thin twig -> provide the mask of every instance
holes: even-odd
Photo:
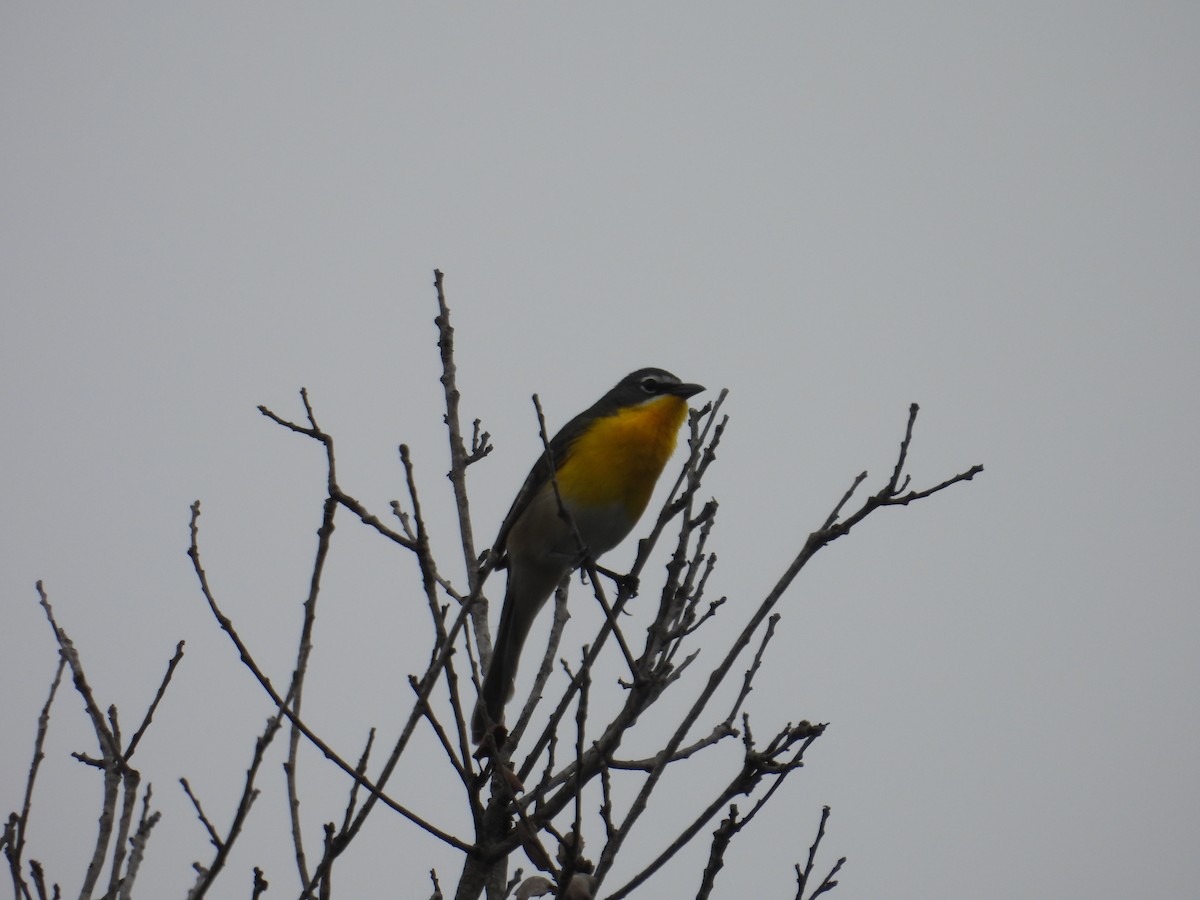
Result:
[[[389,528],[375,515],[371,513],[356,499],[346,493],[339,486],[336,496],[339,503],[357,516],[360,520],[383,536],[403,547],[410,550],[416,550],[416,545],[414,540]]]
[[[803,891],[813,870],[816,856],[819,846],[825,834],[825,827],[831,812],[831,807],[823,806],[816,836],[809,850],[806,863],[800,879],[800,890]]]
[[[816,836],[813,843],[809,849],[806,864],[802,870],[798,863],[795,868],[797,879],[796,900],[804,900],[804,893],[811,877],[815,862],[816,855],[821,842],[825,835],[825,827],[830,815],[830,806],[824,806],[822,812]],[[815,889],[807,900],[811,900],[835,887],[838,883],[834,877],[846,861],[846,857],[841,857],[835,864],[819,886]]]
[[[210,841],[217,850],[221,849],[224,843],[218,834],[210,819],[206,815],[198,798],[192,790],[186,777],[181,777],[179,781],[186,795],[191,801],[199,819],[209,836]]]
[[[425,717],[442,747],[443,751],[463,784],[469,787],[473,779],[464,766],[446,730],[438,719],[432,707],[427,700],[421,701],[419,697],[420,684],[415,677],[410,675],[408,680],[410,687],[418,698],[416,702],[419,703]]]
[[[121,780],[124,773],[130,771],[121,756],[119,740],[115,734],[116,714],[115,707],[110,706],[108,722],[100,710],[83,670],[81,659],[71,639],[58,624],[41,581],[36,586],[40,603],[59,643],[60,648],[71,670],[75,686],[84,701],[85,708],[92,722],[101,754],[100,766],[104,771],[103,802],[99,818],[96,842],[81,888],[81,897],[90,896],[99,880],[112,835]]]
[[[44,758],[44,748],[50,717],[50,711],[67,664],[66,654],[60,649],[58,662],[46,701],[39,716],[33,755],[28,776],[20,816],[10,817],[10,825],[6,832],[5,850],[14,887],[14,897],[30,897],[29,888],[20,872],[32,805],[33,792],[41,762]]]
[[[774,634],[778,623],[781,617],[779,613],[774,613],[769,617],[767,627],[751,665],[747,670],[744,677],[742,688],[726,720],[729,724],[733,722],[752,689],[753,678],[759,669],[767,646]]]
[[[679,748],[673,753],[668,762],[675,762],[689,758],[698,752],[714,745],[727,738],[737,736],[738,732],[729,721],[723,721],[715,726],[710,734],[685,747]],[[629,771],[643,771],[648,772],[658,765],[661,757],[657,756],[631,760],[612,760],[607,764],[611,769]]]
[[[244,786],[225,839],[219,839],[217,852],[209,866],[200,870],[200,876],[188,893],[187,900],[202,900],[228,860],[229,852],[240,835],[254,803],[260,794],[255,785],[258,772],[263,762],[266,750],[282,725],[282,716],[278,710],[267,721],[263,733],[256,741],[251,763],[247,770]],[[206,823],[211,835],[215,832],[210,823]],[[199,811],[198,801],[193,797],[193,802]]]
[[[703,872],[700,887],[697,893],[697,900],[706,900],[711,894],[717,875],[724,865],[724,855],[732,838],[740,829],[743,823],[738,818],[739,811],[736,804],[730,804],[728,815],[714,831],[708,861]]]
[[[303,619],[297,650],[296,661],[288,692],[291,712],[298,717],[301,711],[304,684],[313,648],[313,633],[322,578],[335,527],[335,517],[338,506],[334,446],[332,437],[324,436],[323,444],[326,450],[329,496],[324,500],[322,521],[318,531],[318,543],[310,580],[309,592],[303,605]],[[297,782],[300,733],[293,721],[289,728],[287,757],[284,769],[293,844],[298,871],[302,884],[308,881],[308,867],[301,828],[299,790]],[[304,402],[313,430],[323,435],[316,422],[307,394],[303,393]]]
[[[470,457],[464,445],[459,415],[460,393],[457,386],[457,370],[453,355],[454,347],[454,329],[450,321],[450,311],[446,300],[443,272],[434,270],[434,282],[439,312],[434,321],[438,328],[442,368],[441,382],[444,389],[446,411],[445,422],[448,432],[452,467],[448,475],[452,485],[457,509],[460,534],[470,593],[474,595],[481,580],[475,564],[477,557],[473,535],[465,476]],[[482,612],[486,619],[486,609]]]
[[[118,900],[131,900],[133,888],[143,858],[150,833],[161,817],[161,812],[150,813],[150,803],[152,795],[152,786],[148,784],[142,799],[142,810],[137,828],[130,842],[131,847],[125,876],[121,881],[117,896]]]
[[[167,689],[176,668],[182,659],[185,642],[181,639],[177,644],[175,653],[169,662],[166,671],[156,694],[147,711],[141,724],[135,733],[123,754],[123,759],[127,762],[132,756],[137,746],[150,724],[154,714]]]
[[[252,895],[251,900],[256,900],[269,889],[269,883],[265,878],[262,870],[256,866],[253,871]]]
[[[352,784],[344,816],[342,827],[343,832],[348,828],[356,805],[358,795],[362,782],[357,778]],[[365,774],[371,751],[377,731],[373,726],[369,731],[368,738],[358,764],[356,770],[361,779]]]

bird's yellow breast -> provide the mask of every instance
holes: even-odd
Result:
[[[685,399],[673,396],[663,396],[648,402],[623,409],[612,415],[597,419],[572,445],[566,458],[559,467],[556,476],[564,500],[572,505],[601,506],[619,503],[624,505],[632,520],[636,520],[645,509],[658,478],[674,450],[679,429],[688,414]]]

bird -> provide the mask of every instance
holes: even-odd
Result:
[[[505,704],[512,695],[521,651],[537,614],[565,577],[586,561],[594,561],[617,545],[630,533],[645,510],[661,472],[674,451],[680,427],[687,417],[687,399],[704,390],[702,385],[684,382],[663,368],[645,367],[628,374],[592,405],[569,421],[552,439],[530,471],[505,518],[492,551],[507,558],[508,579],[497,634],[472,719],[472,738],[477,745],[503,718]]]

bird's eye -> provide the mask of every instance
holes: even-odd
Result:
[[[644,392],[651,394],[657,393],[661,384],[655,377],[647,377],[641,380],[641,386]]]

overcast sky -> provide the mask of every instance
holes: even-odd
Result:
[[[911,508],[884,510],[819,556],[796,583],[750,708],[762,735],[789,718],[831,723],[781,795],[730,853],[718,896],[789,897],[824,803],[832,807],[823,864],[849,856],[835,898],[1184,897],[1200,882],[1198,520],[1200,211],[1200,10],[1193,3],[542,5],[6,4],[0,14],[0,453],[7,478],[0,530],[0,808],[16,810],[57,649],[32,587],[41,578],[103,704],[116,703],[131,733],[180,638],[188,654],[135,760],[162,811],[139,882],[142,897],[181,897],[211,849],[176,780],[186,775],[217,823],[225,824],[270,705],[208,613],[186,559],[188,504],[202,500],[202,550],[218,598],[277,682],[289,673],[324,491],[320,448],[262,419],[257,403],[297,418],[301,385],[337,442],[343,486],[382,515],[404,488],[395,445],[411,443],[437,551],[458,585],[434,327],[433,267],[442,267],[456,321],[464,417],[482,417],[497,451],[471,472],[477,532],[488,541],[539,447],[529,396],[538,391],[554,428],[637,366],[656,365],[729,394],[730,429],[705,488],[721,501],[710,595],[729,595],[728,623],[757,602],[861,469],[876,488],[889,474],[910,401],[922,404],[910,469],[919,487],[983,462],[984,476]],[[394,740],[429,636],[411,561],[345,519],[330,563],[305,718],[352,758],[372,725]],[[54,712],[27,850],[74,896],[91,851],[101,780],[67,754],[96,749],[76,694],[65,684]],[[342,897],[428,896],[430,867],[453,884],[459,856],[380,810],[334,880]],[[251,866],[264,867],[274,897],[296,894],[277,749],[268,760],[251,829],[214,896],[249,896]],[[408,760],[391,787],[424,816],[468,836],[461,795],[431,752]],[[302,761],[310,846],[340,813],[347,781],[310,753]],[[689,854],[643,891],[658,899],[694,896],[702,858]],[[699,781],[671,795],[677,822],[694,813]],[[726,651],[726,628],[702,640],[708,659]],[[567,646],[586,640],[586,609]],[[606,559],[628,565],[632,540]]]

